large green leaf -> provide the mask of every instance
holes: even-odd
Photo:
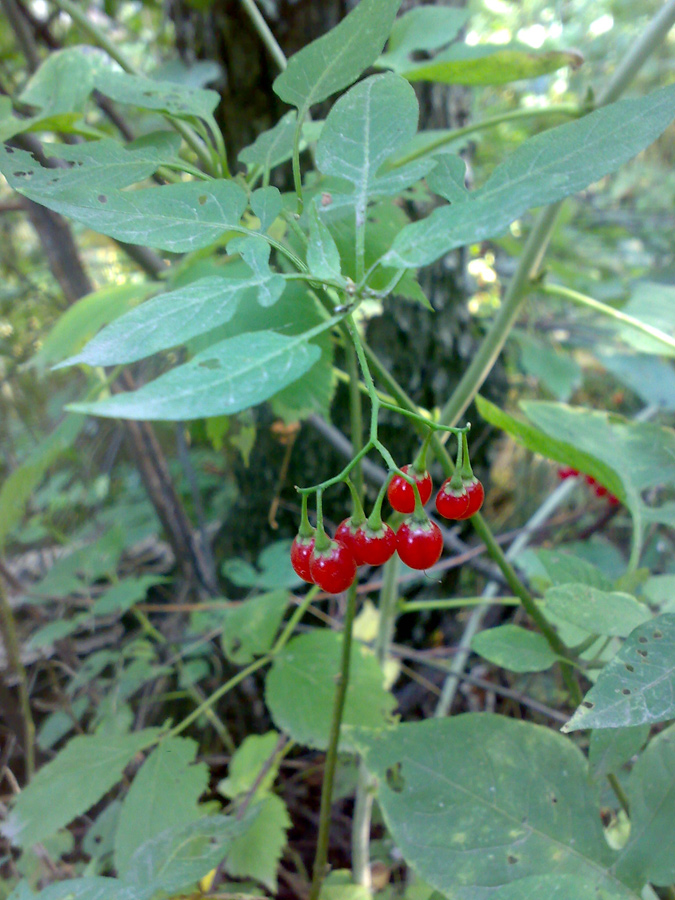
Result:
[[[675,840],[675,726],[672,726],[652,739],[632,769],[628,783],[628,793],[631,815],[631,829],[628,843],[621,852],[616,868],[617,874],[621,877],[639,883],[647,880],[658,886],[667,886],[675,882],[675,856],[672,851]]]
[[[390,251],[383,259],[384,264],[413,267],[429,264],[454,248],[481,241],[504,231],[511,222],[530,208],[553,202],[581,190],[605,175],[614,171],[654,141],[670,123],[675,113],[675,84],[640,98],[622,100],[604,107],[580,119],[551,129],[525,141],[506,161],[499,165],[486,184],[463,203],[440,207],[424,220],[408,226],[397,236]]]
[[[474,651],[496,665],[517,672],[532,672],[543,671],[551,667],[558,658],[551,650],[545,638],[540,634],[512,624],[507,624],[479,632],[472,640],[471,647]]]
[[[45,113],[52,115],[83,110],[83,106],[94,86],[94,69],[101,64],[93,54],[88,56],[83,53],[81,47],[71,47],[61,50],[50,52],[26,84],[19,97],[22,103],[39,108]]]
[[[308,341],[307,335],[314,336],[311,332],[293,337],[286,337],[270,331],[242,335],[221,342],[199,353],[184,365],[175,368],[135,391],[116,395],[98,402],[74,404],[73,410],[106,417],[153,420],[186,420],[234,413],[261,403],[309,370],[320,356],[320,349]]]
[[[276,726],[287,733],[299,744],[320,749],[327,748],[336,685],[335,678],[340,669],[341,637],[331,630],[319,630],[299,637],[289,642],[275,660],[266,680],[265,694],[266,702]],[[384,726],[396,703],[392,695],[385,690],[383,673],[374,655],[360,644],[352,647],[350,676],[343,719],[343,724],[370,727]],[[350,748],[350,737],[342,735],[341,741],[342,750]]]
[[[309,240],[307,248],[307,263],[311,273],[321,279],[343,281],[341,273],[341,264],[339,251],[331,234],[326,224],[319,218],[315,204],[312,204],[308,212],[309,216]]]
[[[292,56],[286,69],[278,76],[273,85],[273,89],[282,100],[298,108],[301,120],[312,105],[322,101],[353,83],[363,71],[374,63],[380,53],[391,30],[401,0],[363,0],[333,29]]]
[[[623,307],[621,311],[674,337],[675,337],[675,324],[672,313],[675,296],[675,289],[672,285],[649,281],[639,281],[634,285],[630,299]],[[655,354],[661,356],[675,356],[675,351],[648,335],[626,325],[622,325],[618,328],[622,338],[641,352]]]
[[[223,276],[208,276],[176,290],[159,295],[119,317],[91,340],[80,353],[64,361],[62,367],[84,362],[90,365],[113,365],[132,362],[162,350],[181,344],[230,320],[235,313],[240,302],[245,299],[252,301],[260,284],[271,277],[263,274],[247,278],[231,278]]]
[[[272,731],[262,735],[250,734],[236,750],[228,765],[228,776],[218,784],[218,792],[231,799],[247,794],[256,786],[256,795],[270,792],[278,773],[280,760],[275,761],[270,767],[269,762],[274,755],[279,742],[279,733]],[[265,775],[260,780],[261,770],[266,767]]]
[[[132,785],[121,807],[115,839],[115,867],[119,876],[123,877],[127,871],[132,855],[142,843],[169,828],[185,825],[200,818],[197,802],[208,786],[209,772],[205,763],[194,764],[194,759],[198,749],[197,743],[188,738],[172,737],[162,741],[146,760],[133,780]]]
[[[270,129],[260,134],[252,144],[240,151],[238,159],[250,168],[258,166],[267,171],[291,158],[293,150],[294,137],[297,119],[297,113],[293,110],[284,116]]]
[[[552,584],[557,586],[575,583],[586,585],[606,591],[611,590],[613,586],[612,581],[603,574],[596,566],[584,559],[560,549],[553,550],[538,550],[536,554],[537,558],[544,568]]]
[[[236,878],[252,878],[261,883],[274,895],[277,890],[277,869],[286,841],[286,832],[291,825],[291,821],[283,799],[273,794],[264,797],[252,806],[252,810],[256,815],[248,830],[235,839],[229,850],[225,865],[226,872]]]
[[[150,900],[150,895],[147,889],[137,889],[125,886],[117,879],[108,877],[94,877],[86,876],[81,878],[55,882],[36,894],[26,888],[26,892],[16,891],[11,894],[8,900]]]
[[[519,898],[518,881],[538,876],[577,877],[609,900],[636,900],[640,896],[620,882],[610,870],[616,855],[606,843],[594,794],[588,781],[585,759],[570,741],[545,728],[489,714],[469,714],[402,725],[395,729],[373,733],[358,732],[355,741],[365,754],[365,764],[378,781],[378,800],[393,838],[404,858],[422,878],[451,900],[489,900],[501,886],[505,889],[504,897]]]
[[[652,617],[649,608],[628,594],[620,592],[608,592],[582,584],[569,583],[565,585],[554,587],[546,591],[542,607],[545,614],[551,612],[556,619],[562,619],[591,634],[610,636],[626,637],[638,626]]]
[[[536,50],[516,45],[478,45],[472,46],[460,43],[438,54],[429,61],[404,66],[398,70],[410,81],[426,81],[466,85],[490,85],[503,84],[523,79],[535,78],[567,66],[578,67],[584,59],[576,52]]]
[[[407,67],[408,59],[414,52],[435,50],[448,44],[455,39],[468,18],[468,10],[451,7],[427,5],[410,9],[395,21],[388,41],[386,51],[377,61],[378,66],[390,68],[399,71]]]
[[[241,601],[239,605],[225,610],[223,614],[224,627],[222,637],[223,651],[230,660],[237,665],[244,665],[251,662],[255,656],[265,654],[271,647],[289,601],[289,593],[285,590],[282,589],[266,593]]]
[[[650,726],[645,724],[640,726],[622,728],[602,729],[594,729],[591,734],[589,749],[589,764],[591,773],[595,779],[599,779],[609,774],[618,772],[644,745],[649,735]]]
[[[169,828],[141,844],[132,856],[123,882],[126,886],[143,890],[154,894],[161,891],[169,895],[177,894],[194,887],[199,880],[222,862],[235,839],[250,827],[255,818],[255,811],[250,811],[238,821],[234,816],[217,815],[204,817],[185,826]]]
[[[187,252],[208,246],[230,228],[237,228],[247,204],[246,194],[240,186],[229,180],[216,180],[208,182],[189,182],[133,191],[105,190],[84,186],[57,193],[42,189],[39,185],[34,190],[30,182],[15,185],[16,190],[33,200],[94,230],[122,241],[177,252]],[[0,170],[6,175],[4,162]]]
[[[663,614],[635,629],[615,656],[600,673],[595,684],[586,695],[582,704],[563,728],[565,732],[589,728],[616,728],[665,721],[675,717],[675,614]]]
[[[5,837],[16,846],[25,848],[44,839],[85,812],[118,782],[125,768],[137,753],[155,742],[159,733],[157,729],[147,729],[131,734],[104,734],[84,735],[73,738],[55,758],[40,769],[35,777],[16,799],[8,818],[0,828]]]
[[[146,109],[160,111],[176,117],[196,117],[209,119],[220,100],[219,94],[213,90],[196,89],[171,81],[162,81],[122,72],[107,71],[97,75],[94,80],[96,89],[109,98],[120,103],[137,106]]]

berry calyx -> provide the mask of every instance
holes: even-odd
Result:
[[[394,555],[397,545],[396,534],[390,526],[385,523],[381,523],[381,527],[375,530],[367,523],[359,528],[354,535],[353,544],[356,552],[355,556],[364,563],[375,566],[383,565]]]
[[[388,501],[394,510],[404,513],[412,513],[415,508],[415,496],[413,486],[400,475],[395,475],[392,479],[387,490]],[[417,485],[421,501],[423,505],[427,503],[431,495],[433,488],[432,480],[428,471],[416,471],[411,464],[402,467],[401,471],[407,474],[414,479]]]
[[[430,521],[422,522],[412,517],[403,522],[397,532],[397,549],[399,556],[404,563],[411,568],[419,570],[424,570],[434,565],[440,557],[443,549],[443,540],[440,530],[436,524]]]
[[[363,525],[354,523],[353,516],[351,516],[342,521],[335,532],[334,539],[343,543],[350,549],[357,565],[362,565],[366,562],[361,556],[356,545],[355,537]]]
[[[435,503],[438,513],[446,519],[457,520],[461,519],[467,511],[469,506],[469,495],[461,479],[457,479],[453,476],[445,481],[437,494]]]
[[[315,541],[314,537],[303,538],[299,533],[292,542],[290,554],[291,563],[294,570],[301,579],[313,585],[314,581],[310,573],[310,558],[315,546]]]
[[[464,520],[469,518],[476,514],[482,507],[484,499],[484,489],[482,483],[474,476],[472,480],[468,481],[464,481],[464,485],[468,498],[468,505],[465,513],[457,518],[460,520]]]
[[[315,547],[310,557],[310,574],[314,582],[326,593],[337,594],[347,589],[353,582],[356,575],[357,565],[349,547],[340,541],[332,540],[326,549],[319,550]]]

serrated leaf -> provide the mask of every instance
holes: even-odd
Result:
[[[274,794],[265,797],[251,808],[257,814],[247,830],[233,841],[228,853],[225,868],[229,875],[236,878],[251,878],[261,883],[274,894],[277,889],[277,869],[286,841],[286,833],[291,824],[291,820],[283,800]]]
[[[338,194],[334,191],[330,211],[347,202],[354,206],[358,226],[365,225],[365,211],[369,199],[396,193],[425,175],[434,164],[433,160],[418,160],[400,168],[380,174],[380,170],[389,157],[412,138],[417,128],[419,109],[414,91],[404,79],[390,72],[370,77],[354,86],[335,103],[324,124],[316,149],[316,167],[325,174],[349,183],[349,187]]]
[[[617,880],[611,868],[616,856],[605,840],[593,789],[589,784],[585,759],[572,743],[549,729],[491,714],[466,714],[443,719],[431,719],[376,733],[359,732],[355,739],[365,756],[366,767],[378,778],[377,798],[392,836],[405,859],[423,879],[452,900],[489,900],[498,887],[514,900],[519,881],[549,875],[578,877],[603,896],[617,900],[638,900],[639,894]]]
[[[289,593],[285,590],[277,590],[242,601],[238,606],[226,609],[223,613],[224,627],[222,638],[223,651],[230,660],[237,665],[244,665],[250,663],[256,655],[262,655],[269,650],[273,642],[289,601]]]
[[[263,735],[249,735],[237,749],[230,761],[228,767],[228,776],[218,784],[218,791],[231,799],[250,792],[257,782],[263,766],[267,765],[272,757],[279,742],[279,734],[273,730]],[[279,761],[268,768],[264,776],[258,785],[258,791],[264,793],[270,790],[278,773]]]
[[[137,106],[144,109],[160,111],[182,118],[188,117],[210,118],[221,98],[216,91],[188,87],[173,81],[162,81],[124,72],[107,71],[96,75],[94,81],[96,89],[109,98],[119,103]]]
[[[545,592],[542,609],[545,614],[550,611],[557,619],[562,619],[591,634],[626,637],[638,626],[652,617],[647,606],[638,602],[635,598],[626,593],[602,591],[587,585],[570,583],[563,586],[551,588]]]
[[[226,856],[235,838],[247,830],[255,816],[250,810],[242,819],[238,820],[231,816],[219,815],[204,817],[185,826],[169,828],[140,845],[131,858],[123,884],[131,888],[142,889],[152,894],[162,891],[170,895],[179,893],[193,888],[201,878],[221,863]]]
[[[178,421],[234,413],[262,403],[279,390],[308,371],[320,356],[320,349],[309,342],[306,334],[289,338],[272,332],[257,332],[225,340],[198,354],[186,364],[175,368],[136,391],[116,395],[98,402],[76,404],[71,407],[77,411],[114,418]]]
[[[283,201],[278,188],[271,186],[256,189],[252,194],[250,201],[251,208],[253,212],[260,220],[260,231],[267,232],[274,221],[280,214],[282,210]]]
[[[562,730],[566,732],[589,728],[616,728],[665,721],[675,717],[675,614],[663,614],[635,629],[615,656],[600,673],[596,683],[586,695],[582,704]]]
[[[154,837],[166,829],[184,825],[194,821],[201,816],[197,805],[199,798],[208,785],[209,771],[205,763],[193,764],[199,745],[189,738],[171,737],[164,740],[153,750],[136,775],[121,808],[115,839],[115,866],[118,876],[125,877],[132,855],[143,842]]]
[[[637,883],[648,881],[659,886],[670,885],[675,879],[675,858],[672,852],[673,841],[675,837],[675,727],[671,726],[652,739],[632,769],[627,788],[631,813],[631,828],[628,842],[621,852],[616,867],[619,876]]]
[[[550,648],[543,635],[512,624],[508,624],[488,629],[478,633],[471,642],[471,648],[477,653],[496,665],[518,673],[544,671],[552,666],[558,658]]]
[[[307,248],[307,262],[310,273],[322,279],[342,282],[340,255],[336,244],[326,224],[320,219],[316,209],[316,205],[312,204],[309,210],[309,242]]]
[[[589,763],[592,776],[596,779],[602,778],[609,774],[617,773],[644,745],[648,738],[650,729],[650,725],[641,725],[633,727],[605,729],[594,729],[591,734],[589,749]]]
[[[353,83],[365,69],[374,63],[380,53],[391,30],[401,0],[363,0],[331,31],[309,44],[289,59],[287,68],[276,78],[272,88],[282,100],[298,108],[302,120],[311,106],[322,101]]]
[[[318,749],[327,749],[333,703],[336,688],[335,677],[340,668],[341,636],[329,630],[321,630],[295,638],[275,657],[273,665],[266,678],[265,693],[266,702],[276,726],[291,736],[297,743]],[[396,702],[392,695],[383,688],[384,676],[375,656],[362,645],[352,647],[350,676],[342,725],[362,726],[374,728],[385,726]],[[341,736],[340,747],[347,751],[352,745],[348,731]]]
[[[386,67],[399,71],[405,68],[409,57],[416,51],[427,51],[435,50],[448,44],[455,39],[468,18],[468,10],[428,5],[414,8],[409,10],[395,21],[388,41],[386,51],[377,62],[379,66]]]
[[[502,233],[512,221],[529,209],[559,200],[582,189],[618,168],[655,140],[671,122],[675,111],[675,85],[638,98],[622,100],[599,109],[580,119],[543,132],[524,142],[506,161],[499,165],[486,184],[472,195],[468,203],[439,208],[423,221],[407,226],[396,238],[390,251],[382,260],[385,265],[416,267],[427,265],[457,247],[478,242]],[[627,121],[631,121],[631,129],[624,127]]]
[[[160,732],[156,729],[148,729],[131,734],[117,735],[102,734],[84,735],[73,738],[55,758],[40,769],[35,777],[16,799],[7,819],[0,829],[6,838],[17,847],[25,848],[47,837],[86,811],[116,784],[126,766],[137,753],[155,742]]]
[[[468,85],[498,85],[520,80],[534,78],[567,67],[578,68],[584,60],[578,52],[561,50],[535,50],[530,47],[525,48],[516,44],[504,46],[474,45],[459,43],[433,57],[430,61],[406,65],[399,70],[410,81],[429,81],[439,83]]]

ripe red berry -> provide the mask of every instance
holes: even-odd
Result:
[[[484,489],[482,483],[475,476],[470,482],[464,482],[469,499],[467,510],[458,518],[464,520],[469,518],[476,514],[482,507],[484,499]]]
[[[343,543],[350,549],[357,565],[362,565],[366,562],[361,557],[355,542],[355,537],[360,526],[353,525],[351,517],[342,521],[335,532],[334,539]]]
[[[620,501],[619,500],[616,496],[612,494],[608,494],[607,499],[610,506],[616,506],[620,505]]]
[[[315,543],[315,537],[304,538],[297,534],[291,546],[290,556],[293,569],[300,578],[309,583],[314,583],[313,579],[310,573],[310,559]]]
[[[577,477],[579,474],[578,470],[570,467],[562,467],[558,469],[558,477],[562,480],[572,477]]]
[[[357,566],[356,562],[349,547],[340,541],[333,540],[327,550],[317,552],[315,548],[310,557],[310,573],[313,580],[324,592],[335,594],[340,593],[348,588],[355,579]]]
[[[424,570],[434,565],[440,557],[443,549],[443,540],[440,530],[436,524],[429,521],[420,523],[408,518],[399,528],[397,532],[397,550],[400,558],[410,568]]]
[[[452,479],[448,478],[441,487],[436,497],[436,508],[440,515],[448,519],[456,520],[461,519],[463,515],[467,512],[469,505],[469,495],[466,489],[462,486],[461,490],[457,490],[451,483]]]
[[[415,508],[415,495],[412,485],[398,474],[390,482],[387,492],[388,499],[393,509],[403,513],[412,513]],[[417,484],[421,501],[423,505],[427,503],[431,495],[433,487],[431,476],[426,471],[422,474],[411,471],[411,465],[402,466],[402,471],[412,476]]]
[[[593,487],[593,491],[597,497],[604,497],[608,495],[608,490],[602,485],[596,482]]]
[[[383,522],[380,529],[375,531],[366,523],[357,530],[353,538],[357,557],[367,564],[375,566],[383,565],[395,554],[397,543],[396,534],[390,526]]]

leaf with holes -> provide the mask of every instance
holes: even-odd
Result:
[[[173,116],[184,118],[195,117],[209,119],[221,99],[216,91],[188,87],[173,81],[161,81],[123,72],[108,71],[97,75],[94,80],[96,89],[109,98],[117,102],[166,113]]]
[[[452,900],[483,900],[502,895],[495,890],[502,887],[505,897],[520,897],[514,887],[535,877],[578,878],[609,900],[638,900],[640,894],[621,883],[611,871],[616,856],[605,840],[595,794],[588,780],[586,760],[570,741],[543,727],[490,714],[464,714],[450,718],[425,720],[378,733],[357,732],[353,738],[365,757],[365,764],[378,781],[377,798],[394,841],[405,859],[423,879]]]
[[[200,796],[207,788],[210,773],[205,763],[193,764],[199,746],[193,740],[179,737],[171,737],[164,739],[145,761],[134,778],[130,789],[122,804],[115,837],[115,866],[118,876],[123,877],[127,871],[132,855],[140,844],[169,828],[185,825],[198,819],[201,814],[197,804]]]
[[[615,656],[600,673],[596,683],[586,695],[582,704],[562,730],[566,732],[589,728],[616,728],[665,721],[675,717],[675,614],[664,614],[635,629]]]
[[[335,677],[340,668],[341,636],[329,630],[320,630],[295,638],[277,655],[266,679],[265,699],[275,724],[300,744],[318,749],[327,749],[336,686]],[[394,697],[385,689],[383,673],[374,655],[360,644],[352,647],[350,676],[342,724],[377,728],[386,724],[396,704]],[[347,751],[352,745],[348,731],[341,736],[340,748]]]
[[[541,608],[545,614],[551,612],[556,619],[561,619],[591,634],[610,636],[626,637],[638,626],[652,617],[649,608],[628,594],[619,592],[608,592],[582,584],[569,583],[565,585],[551,588],[546,591]]]
[[[215,180],[207,183],[189,182],[134,191],[100,190],[95,187],[83,186],[53,193],[38,186],[34,189],[31,182],[14,186],[17,191],[32,200],[101,233],[127,243],[134,243],[175,252],[188,252],[208,246],[230,229],[237,229],[247,204],[246,194],[240,186],[231,181]]]
[[[113,418],[179,421],[235,413],[261,403],[308,371],[321,355],[320,349],[308,340],[315,335],[311,332],[293,337],[286,337],[270,331],[242,335],[218,343],[198,354],[186,364],[175,368],[135,391],[115,395],[97,402],[73,404],[71,408],[76,411]]]
[[[550,648],[545,638],[540,634],[512,624],[508,624],[485,630],[475,635],[471,643],[471,649],[489,661],[508,670],[521,673],[544,671],[552,666],[559,659]]]
[[[440,207],[424,220],[408,226],[402,230],[383,259],[383,264],[413,268],[429,264],[455,248],[481,241],[504,232],[510,223],[530,208],[554,202],[585,188],[603,176],[614,171],[654,141],[670,123],[675,113],[675,86],[671,86],[639,98],[622,100],[599,109],[580,119],[543,132],[526,141],[504,162],[497,167],[485,185],[471,195],[468,203]],[[631,121],[630,130],[624,125]]]
[[[276,78],[272,88],[281,99],[299,109],[301,121],[311,106],[322,101],[353,83],[377,59],[391,30],[401,0],[363,0],[333,29],[305,47],[289,59],[287,68]]]

